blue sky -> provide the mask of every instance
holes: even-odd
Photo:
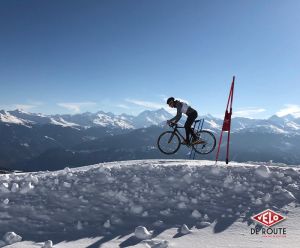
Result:
[[[299,30],[300,16],[300,0],[243,0],[206,0],[160,0],[149,1],[143,0],[104,0],[100,1],[56,0],[33,1],[1,0],[0,5],[0,74],[1,92],[0,107],[5,109],[22,108],[31,112],[54,113],[75,113],[87,111],[95,112],[101,110],[122,113],[136,114],[146,109],[155,109],[165,105],[165,100],[169,95],[186,100],[202,114],[210,113],[220,117],[224,112],[232,76],[236,75],[234,106],[235,115],[257,118],[266,118],[276,113],[282,115],[290,113],[300,117],[300,34]]]

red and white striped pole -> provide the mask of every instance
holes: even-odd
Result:
[[[235,76],[233,76],[233,78],[231,86],[229,95],[226,109],[224,118],[222,130],[219,141],[218,148],[216,156],[216,165],[218,160],[218,159],[223,136],[223,132],[228,132],[227,143],[226,162],[227,165],[229,161],[229,149],[230,139],[231,121],[232,112],[233,96],[234,90]]]

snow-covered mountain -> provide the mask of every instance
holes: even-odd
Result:
[[[159,125],[166,122],[168,119],[172,118],[172,115],[168,112],[162,108],[156,111],[145,111],[140,114],[133,119],[133,123],[134,122],[136,126],[141,127],[145,127],[153,125]]]
[[[124,129],[133,129],[134,127],[131,123],[119,115],[113,115],[115,114],[108,112],[109,113],[102,112],[104,111],[100,111],[96,113],[91,113],[87,112],[82,114],[71,115],[67,115],[59,116],[62,118],[68,121],[73,122],[82,127],[86,128],[98,126],[105,127],[112,127]]]
[[[279,117],[275,115],[274,115],[267,119],[253,119],[243,118],[237,117],[239,118],[234,118],[232,122],[233,131],[236,132],[255,132],[264,133],[285,134],[292,134],[290,135],[296,134],[300,134],[300,118],[296,118],[292,116],[287,116]]]
[[[80,114],[70,115],[48,115],[40,114],[25,112],[21,110],[15,110],[13,111],[5,111],[6,115],[3,115],[9,120],[13,117],[15,118],[11,121],[6,121],[8,123],[13,123],[24,124],[24,123],[32,125],[40,125],[49,124],[58,125],[66,127],[80,127],[87,128],[97,126],[108,127],[106,126],[116,127],[124,129],[129,129],[134,127],[121,117],[115,115],[111,113],[105,113],[101,111],[94,113],[90,113],[88,112]]]
[[[300,168],[283,166],[267,163],[231,163],[227,165],[219,163],[216,167],[212,161],[168,160],[136,160],[132,161],[99,164],[73,169],[66,168],[60,171],[0,175],[0,247],[6,246],[12,248],[34,248],[38,247],[51,248],[53,243],[55,248],[104,247],[168,248],[229,247],[299,247],[299,232],[300,213],[299,209],[300,197],[299,191],[300,181]],[[277,233],[266,238],[261,231],[266,228],[253,221],[251,217],[267,209],[270,209],[288,218],[270,229],[285,229],[285,234]],[[258,234],[251,234],[252,229],[258,230]]]
[[[232,132],[238,133],[242,132],[243,133],[247,132],[251,133],[255,132],[256,133],[264,133],[294,135],[300,135],[300,119],[292,116],[288,116],[280,117],[274,115],[267,119],[252,119],[240,117],[236,117],[232,119]],[[215,118],[209,115],[204,116],[206,123],[206,128],[208,128],[216,131],[220,131],[222,126],[223,120],[221,119]]]
[[[145,111],[136,116],[128,115],[126,114],[116,115],[110,112],[107,113],[102,111],[95,113],[86,112],[81,114],[69,115],[46,115],[38,113],[31,113],[20,110],[8,111],[0,110],[0,122],[10,124],[17,124],[29,126],[34,125],[42,125],[49,124],[58,125],[66,127],[80,127],[84,128],[97,127],[111,127],[125,129],[131,129],[143,127],[147,127],[153,125],[158,125],[164,122],[172,117],[165,109],[160,109],[155,111]]]
[[[13,111],[9,112],[10,111],[0,110],[0,122],[5,123],[18,124],[25,125],[30,123],[30,122],[25,120],[21,118],[19,118],[14,115],[10,112],[14,112]]]
[[[69,122],[62,118],[61,116],[57,115],[51,116],[53,115],[46,115],[38,113],[33,113],[22,111],[24,110],[16,109],[18,110],[10,111],[5,111],[7,114],[13,116],[14,118],[19,120],[20,124],[33,125],[42,125],[49,124],[58,125],[66,127],[75,127],[80,125],[70,122]],[[7,122],[10,123],[14,123],[12,122]]]
[[[8,111],[0,110],[0,123],[15,124],[23,125],[27,126],[48,124],[59,125],[65,127],[83,128],[98,127],[108,127],[126,129],[132,129],[146,127],[153,125],[158,125],[165,124],[166,120],[172,118],[172,115],[164,109],[163,108],[153,111],[146,110],[136,116],[125,114],[117,115],[110,112],[107,113],[102,111],[95,113],[86,112],[84,113],[72,115],[47,115],[27,112],[20,110]],[[285,134],[289,135],[300,134],[300,118],[296,118],[291,115],[280,117],[275,115],[267,119],[253,119],[237,117],[232,119],[232,132],[257,132],[264,133]],[[208,115],[198,117],[205,119],[205,128],[219,133],[222,127],[223,119],[214,117],[208,114]]]

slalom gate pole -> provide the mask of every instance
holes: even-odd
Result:
[[[222,142],[223,132],[222,130],[220,137],[218,146],[218,150],[217,151],[215,164],[217,164],[218,159],[220,150],[220,145]]]
[[[228,99],[226,108],[225,113],[222,130],[221,133],[218,146],[218,150],[217,151],[215,165],[217,164],[219,156],[221,143],[222,143],[223,132],[228,132],[227,143],[226,160],[226,164],[230,163],[229,162],[229,150],[230,140],[231,122],[232,110],[233,98],[234,86],[235,80],[235,76],[233,76],[233,78],[232,82]],[[229,107],[229,112],[228,110]]]
[[[226,159],[226,164],[228,164],[229,160],[229,146],[230,142],[231,128],[231,124],[232,108],[233,99],[234,85],[234,81],[235,77],[233,77],[233,79],[231,91],[231,95],[230,110],[230,126],[228,132],[227,148]]]

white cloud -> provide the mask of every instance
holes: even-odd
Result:
[[[97,104],[94,102],[72,102],[70,103],[57,103],[57,105],[66,109],[70,111],[75,113],[79,113],[83,107],[94,106]]]
[[[116,105],[117,107],[125,109],[130,109],[130,107],[126,105],[123,104],[120,104]]]
[[[21,104],[12,104],[4,105],[0,105],[0,109],[10,110],[14,110],[19,109],[19,110],[28,111],[35,108],[36,108],[43,104],[42,103],[36,104],[25,104],[19,103]]]
[[[165,108],[165,104],[154,102],[145,101],[132,99],[125,99],[125,101],[136,105],[141,106],[146,108],[155,109]]]
[[[248,108],[240,109],[236,111],[233,111],[233,115],[236,117],[243,117],[252,118],[256,115],[262,113],[266,111],[266,109],[262,108],[256,108],[250,107]]]
[[[291,104],[286,104],[284,108],[278,111],[276,114],[277,115],[280,117],[290,114],[298,118],[300,117],[300,107],[299,105]]]
[[[23,104],[15,104],[15,108],[18,109],[25,110],[23,111],[28,111],[33,108],[37,107],[37,105]]]
[[[163,103],[154,102],[138,100],[134,99],[125,99],[125,101],[126,101],[133,104],[147,108],[154,109],[166,108],[165,109],[167,108],[166,100],[169,98],[164,98],[163,101],[164,99]],[[177,100],[182,101],[188,104],[189,104],[188,101],[185,100],[180,98],[174,98]]]

